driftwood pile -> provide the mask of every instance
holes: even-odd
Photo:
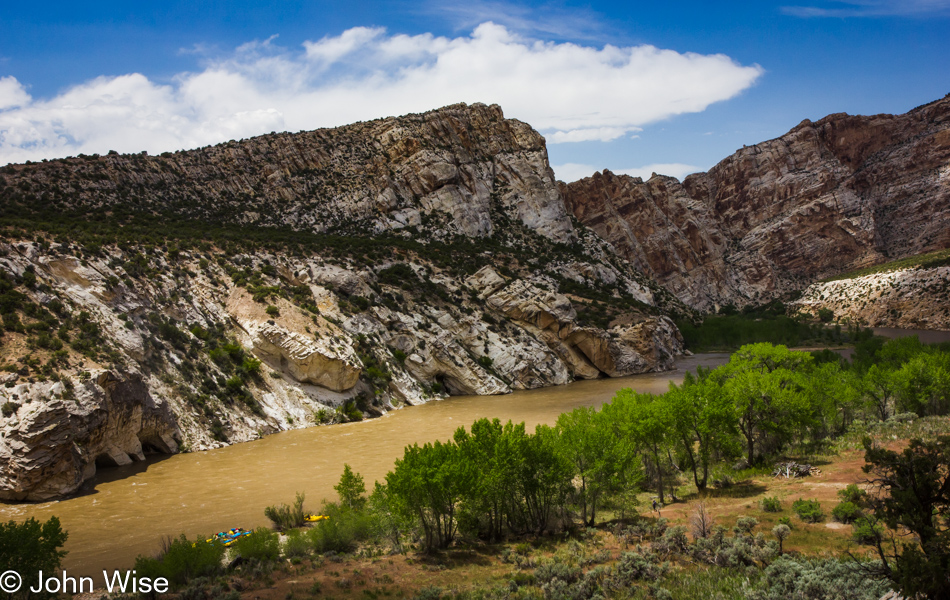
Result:
[[[804,464],[793,462],[782,462],[775,465],[772,472],[773,477],[795,478],[811,476],[820,476],[821,470],[808,464]]]

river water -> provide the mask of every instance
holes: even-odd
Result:
[[[37,504],[0,504],[0,520],[59,517],[69,537],[65,548],[70,552],[63,563],[72,575],[97,575],[103,569],[131,567],[136,555],[155,553],[162,535],[205,535],[237,526],[248,529],[269,523],[263,513],[265,506],[292,502],[297,490],[307,494],[306,508],[317,511],[323,498],[336,499],[334,488],[346,463],[363,475],[369,490],[376,479],[381,481],[408,444],[450,439],[455,430],[483,417],[525,422],[531,432],[536,424],[554,424],[559,414],[580,406],[598,406],[611,399],[617,390],[630,387],[642,392],[665,393],[671,381],[681,382],[686,371],[695,371],[697,366],[714,367],[727,361],[729,354],[705,354],[682,358],[674,371],[612,379],[600,379],[498,396],[460,396],[400,410],[363,422],[287,431],[258,440],[209,451],[154,458],[142,463],[101,471],[80,496],[61,501]]]

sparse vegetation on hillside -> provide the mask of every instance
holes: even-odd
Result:
[[[946,249],[903,258],[873,266],[863,268],[820,280],[823,282],[827,282],[851,279],[868,275],[913,268],[919,268],[926,269],[950,265],[950,249]]]

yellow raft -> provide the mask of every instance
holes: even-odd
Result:
[[[325,515],[306,515],[305,517],[305,521],[310,522],[317,522],[322,520],[329,519],[329,517]]]

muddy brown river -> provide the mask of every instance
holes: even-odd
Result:
[[[530,431],[538,424],[554,424],[559,414],[579,406],[598,406],[611,399],[617,390],[629,387],[644,392],[663,393],[672,381],[681,382],[685,371],[695,371],[697,366],[714,367],[727,361],[728,354],[704,354],[681,359],[675,371],[613,379],[593,380],[499,396],[460,396],[394,411],[381,418],[361,422],[288,431],[220,449],[158,458],[127,467],[101,471],[83,495],[62,501],[37,504],[0,505],[0,520],[59,517],[69,535],[64,565],[72,575],[99,575],[101,570],[131,566],[137,554],[154,554],[163,535],[187,534],[191,538],[239,526],[248,529],[269,523],[262,512],[267,505],[292,502],[297,490],[307,493],[306,509],[318,510],[322,499],[336,499],[334,488],[346,462],[364,477],[370,490],[374,480],[382,480],[406,445],[450,438],[456,429],[483,417],[526,422]]]

